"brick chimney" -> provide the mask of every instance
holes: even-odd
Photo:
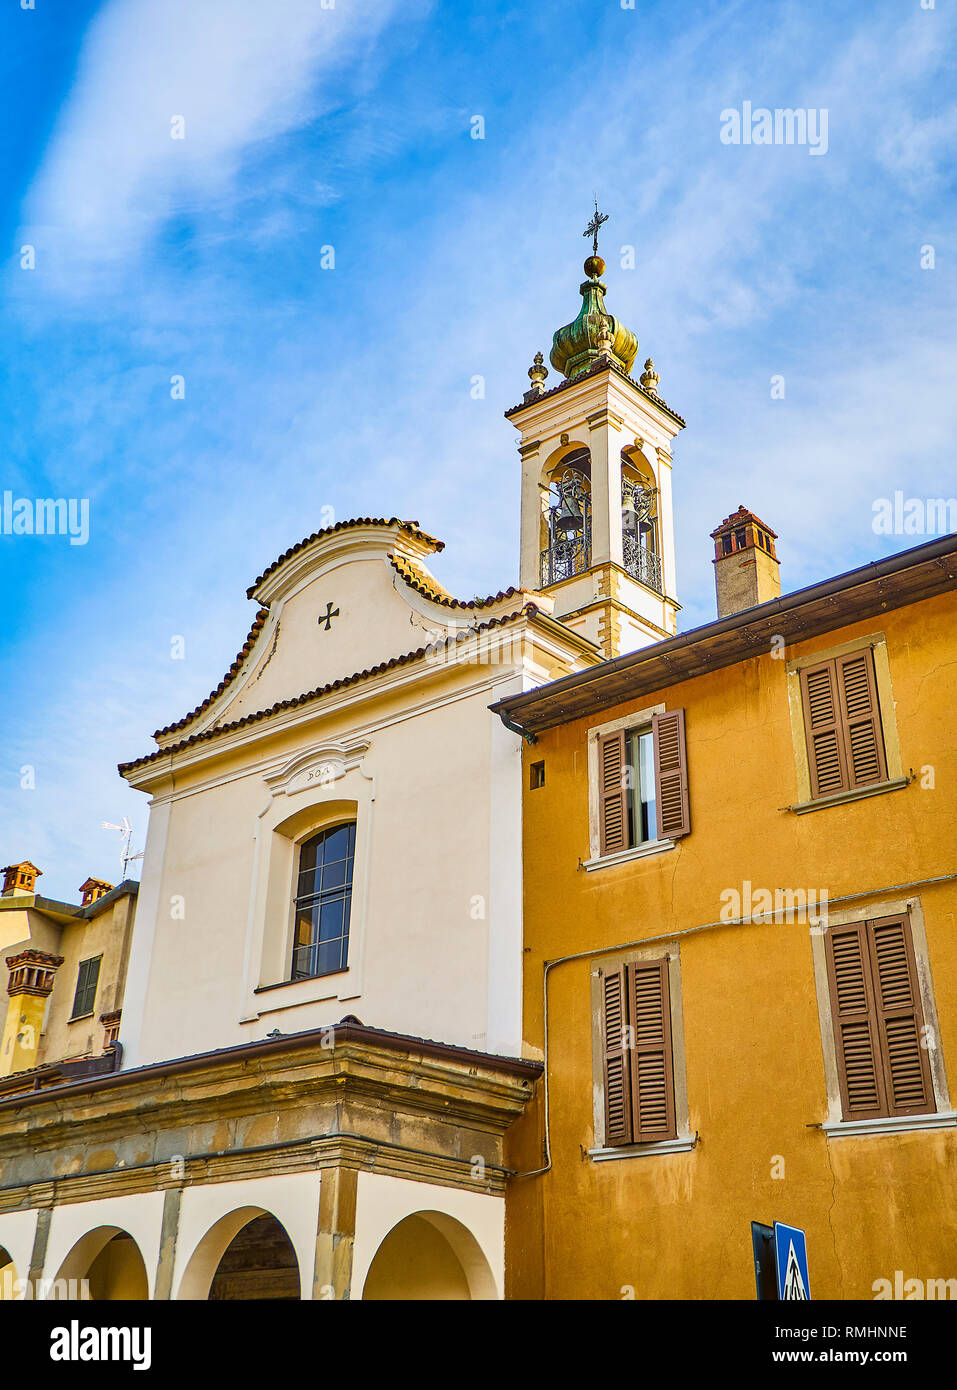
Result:
[[[776,534],[752,512],[741,505],[735,513],[725,519],[711,535],[715,542],[715,581],[718,617],[722,618],[777,597],[781,594],[779,565],[774,546]]]
[[[65,957],[29,949],[5,958],[9,972],[7,1013],[0,1042],[0,1077],[33,1068],[37,1063],[47,999],[52,991],[57,968],[62,964]]]
[[[86,906],[96,901],[112,890],[113,885],[105,881],[90,877],[80,886],[81,900],[81,905]]]
[[[41,870],[28,861],[7,866],[2,870],[3,876],[3,885],[0,894],[5,897],[34,894],[36,879],[43,874]]]

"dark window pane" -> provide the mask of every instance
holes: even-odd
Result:
[[[301,846],[299,865],[301,874],[306,873],[316,867],[320,837],[315,837]]]
[[[321,868],[313,868],[299,874],[297,893],[297,898],[303,898],[319,891]]]
[[[338,937],[342,935],[343,915],[343,903],[341,898],[337,900],[324,901],[321,908],[318,937],[322,942],[334,937]]]
[[[321,943],[318,948],[316,973],[320,975],[337,971],[343,967],[343,957],[344,941],[339,938],[334,940]]]
[[[323,859],[326,864],[336,860],[345,859],[351,852],[351,838],[352,826],[340,826],[326,833],[323,842]]]
[[[313,949],[311,945],[303,947],[298,947],[293,953],[292,980],[312,977],[315,973],[313,961]]]
[[[322,873],[322,889],[324,893],[331,889],[342,889],[347,883],[351,883],[353,862],[351,859],[343,859],[334,862],[325,864]]]

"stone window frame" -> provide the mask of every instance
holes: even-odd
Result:
[[[590,977],[593,1112],[592,1125],[593,1144],[588,1150],[589,1158],[597,1162],[690,1151],[696,1146],[698,1135],[691,1129],[687,1079],[681,982],[680,945],[676,940],[659,944],[635,947],[596,958],[592,963]],[[671,1026],[676,1138],[659,1141],[610,1146],[605,1144],[605,1108],[603,1052],[603,1019],[604,1007],[600,972],[611,972],[630,962],[667,959]]]
[[[247,1024],[288,1008],[334,1000],[356,1000],[362,996],[374,800],[374,779],[361,765],[370,743],[355,739],[346,742],[315,745],[263,775],[271,796],[257,818],[247,926],[239,1021]],[[299,854],[302,844],[321,830],[348,821],[356,824],[356,835],[347,965],[340,971],[299,980],[290,979]]]
[[[837,645],[788,660],[785,667],[798,802],[787,808],[798,815],[901,789],[908,785],[901,758],[886,636],[882,631],[855,638]],[[872,652],[879,710],[885,751],[887,773],[885,781],[844,791],[831,796],[814,798],[812,794],[806,729],[801,686],[801,671],[845,655],[868,649]]]
[[[654,715],[667,713],[666,705],[662,702],[635,711],[617,719],[587,728],[588,825],[589,845],[589,859],[581,864],[589,872],[605,867],[658,854],[675,848],[675,839],[652,840],[610,855],[601,853],[600,811],[599,739],[609,734],[650,725]]]
[[[920,896],[871,902],[854,907],[829,911],[827,927],[817,924],[810,926],[811,950],[821,1038],[827,1114],[820,1126],[828,1138],[897,1133],[904,1131],[942,1128],[957,1125],[957,1114],[952,1110],[943,1052],[940,1044],[929,1050],[929,1066],[937,1112],[925,1115],[901,1116],[848,1121],[843,1118],[834,1023],[826,960],[825,933],[828,928],[860,923],[882,917],[907,916],[910,925],[924,1025],[931,1027],[934,1038],[941,1038],[932,977],[923,907]]]

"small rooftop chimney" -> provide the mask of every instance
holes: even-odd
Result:
[[[86,906],[94,902],[113,889],[113,885],[105,881],[90,877],[80,886],[81,900],[81,905]]]
[[[722,618],[777,597],[781,591],[779,565],[774,546],[776,534],[752,512],[741,505],[735,513],[725,519],[711,535],[715,542],[715,581],[718,617]]]
[[[36,879],[43,874],[41,870],[27,860],[20,863],[7,866],[2,870],[3,876],[3,885],[0,894],[5,897],[34,894]]]

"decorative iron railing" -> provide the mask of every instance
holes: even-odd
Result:
[[[586,523],[584,534],[580,532],[567,539],[554,539],[550,547],[541,552],[541,586],[544,587],[568,579],[586,571],[590,566],[591,548],[590,525]]]
[[[623,537],[624,557],[624,567],[631,576],[659,594],[663,593],[660,557],[641,543],[638,537],[625,533]]]

